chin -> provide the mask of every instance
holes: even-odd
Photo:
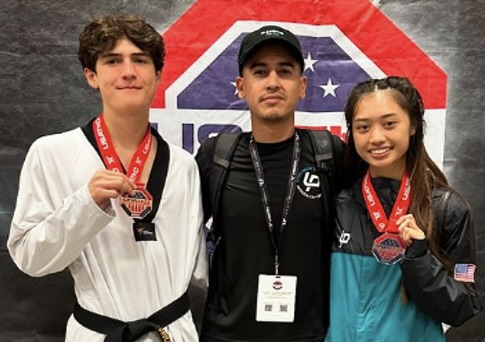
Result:
[[[270,113],[272,114],[265,115],[262,119],[267,122],[273,122],[275,123],[284,121],[288,118],[287,117],[281,114],[275,113]]]
[[[148,108],[151,106],[145,101],[130,100],[126,101],[120,101],[118,105],[118,107],[122,110],[130,109],[135,110],[139,110],[142,108]]]

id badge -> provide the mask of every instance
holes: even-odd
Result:
[[[259,275],[257,298],[256,321],[261,322],[286,322],[290,323],[294,321],[297,276]]]

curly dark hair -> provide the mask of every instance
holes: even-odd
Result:
[[[96,73],[96,63],[98,59],[103,53],[111,51],[115,46],[118,40],[125,38],[129,40],[141,50],[148,53],[152,59],[157,72],[163,68],[165,53],[164,43],[161,35],[156,31],[154,27],[147,23],[140,17],[136,15],[107,15],[95,19],[88,23],[79,37],[79,45],[78,56],[83,68],[88,68]]]

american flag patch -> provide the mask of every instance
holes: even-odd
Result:
[[[474,279],[474,275],[476,267],[474,264],[455,264],[454,273],[454,279],[458,281],[465,282],[475,282]]]

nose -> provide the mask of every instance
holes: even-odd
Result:
[[[280,83],[280,79],[278,73],[274,70],[270,72],[269,73],[267,77],[267,89],[276,90],[274,89],[279,89],[281,85]]]
[[[136,76],[135,67],[134,63],[130,60],[129,59],[123,61],[122,72],[122,77],[126,79],[134,78]]]
[[[370,143],[375,144],[379,144],[385,141],[385,134],[382,128],[383,127],[381,127],[377,125],[373,125],[373,127],[371,127],[370,134]]]

